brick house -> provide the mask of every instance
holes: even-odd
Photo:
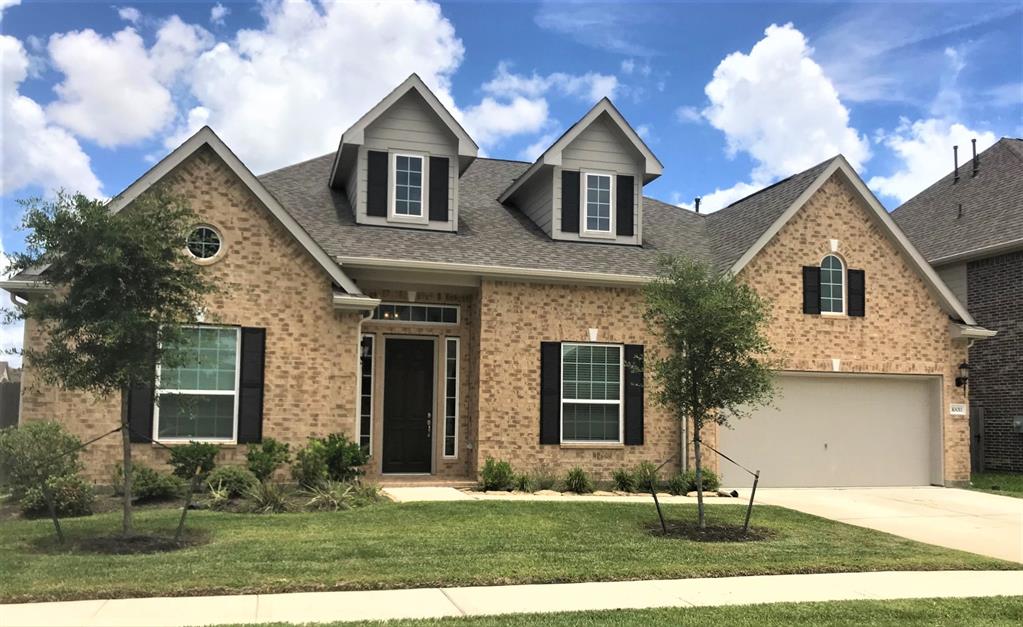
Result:
[[[959,299],[975,316],[979,324],[998,332],[995,338],[969,346],[968,380],[971,403],[972,463],[975,470],[1023,472],[1023,139],[1003,138],[982,153],[974,155],[970,163],[959,167],[957,158],[953,171],[891,213],[894,219]]]
[[[644,185],[661,175],[663,166],[609,100],[601,100],[532,163],[478,157],[476,143],[415,74],[344,132],[336,152],[255,177],[209,128],[202,129],[110,202],[117,212],[159,180],[192,200],[201,219],[185,248],[226,288],[208,302],[207,323],[194,328],[195,364],[160,374],[157,390],[134,390],[130,399],[132,428],[167,443],[199,438],[223,443],[223,462],[241,461],[247,444],[270,436],[299,446],[310,436],[343,431],[370,450],[369,475],[388,480],[471,480],[486,457],[508,459],[519,472],[544,464],[561,472],[578,465],[602,479],[619,467],[674,458],[675,469],[691,461],[690,434],[644,394],[644,375],[625,368],[623,363],[657,347],[643,320],[642,291],[663,253],[687,253],[746,280],[774,304],[769,336],[784,365],[776,405],[707,440],[762,472],[765,485],[953,485],[970,479],[965,390],[954,383],[969,338],[988,336],[903,235],[844,158],[836,157],[706,216],[643,196]],[[118,419],[119,399],[100,400],[47,386],[27,367],[22,419],[59,419],[84,438],[111,428]],[[118,457],[117,441],[96,444],[86,455],[89,473],[101,480]],[[2,286],[29,299],[43,278],[21,275]],[[136,455],[154,465],[166,460],[166,451],[139,441]],[[743,485],[748,479],[721,465],[726,484]],[[36,342],[43,331],[29,320],[25,345]]]

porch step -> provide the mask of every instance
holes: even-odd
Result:
[[[470,488],[477,485],[476,481],[469,479],[446,479],[430,475],[416,476],[386,475],[380,475],[373,477],[367,477],[368,482],[374,483],[382,488],[395,487],[435,487],[460,488]]]

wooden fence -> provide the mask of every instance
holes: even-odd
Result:
[[[20,402],[20,382],[4,382],[0,384],[0,428],[18,425]]]

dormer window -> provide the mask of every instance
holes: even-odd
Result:
[[[423,186],[424,160],[421,156],[401,154],[393,154],[394,162],[395,184],[393,200],[393,216],[399,218],[422,218],[424,201]]]
[[[588,173],[585,176],[585,232],[608,234],[612,232],[612,175]]]

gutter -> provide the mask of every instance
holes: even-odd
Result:
[[[334,292],[332,300],[334,308],[338,310],[370,312],[380,304],[380,299],[363,296],[355,296],[348,294]]]
[[[990,330],[977,325],[971,325],[954,322],[950,322],[949,325],[952,339],[967,339],[971,340],[992,338],[999,333],[995,330]]]
[[[340,257],[339,261],[343,267],[351,269],[384,269],[446,273],[465,276],[475,276],[494,279],[567,282],[597,285],[638,287],[648,283],[655,277],[640,275],[607,274],[603,273],[540,269],[472,264],[407,260],[396,260],[362,257]]]
[[[1023,238],[1019,238],[1011,241],[989,246],[977,248],[934,259],[928,262],[933,266],[944,265],[950,263],[960,261],[964,261],[993,256],[1000,254],[1011,252],[1017,249],[1023,250]]]
[[[48,284],[41,280],[10,279],[0,281],[0,288],[12,293],[43,293],[48,292],[52,289]]]

